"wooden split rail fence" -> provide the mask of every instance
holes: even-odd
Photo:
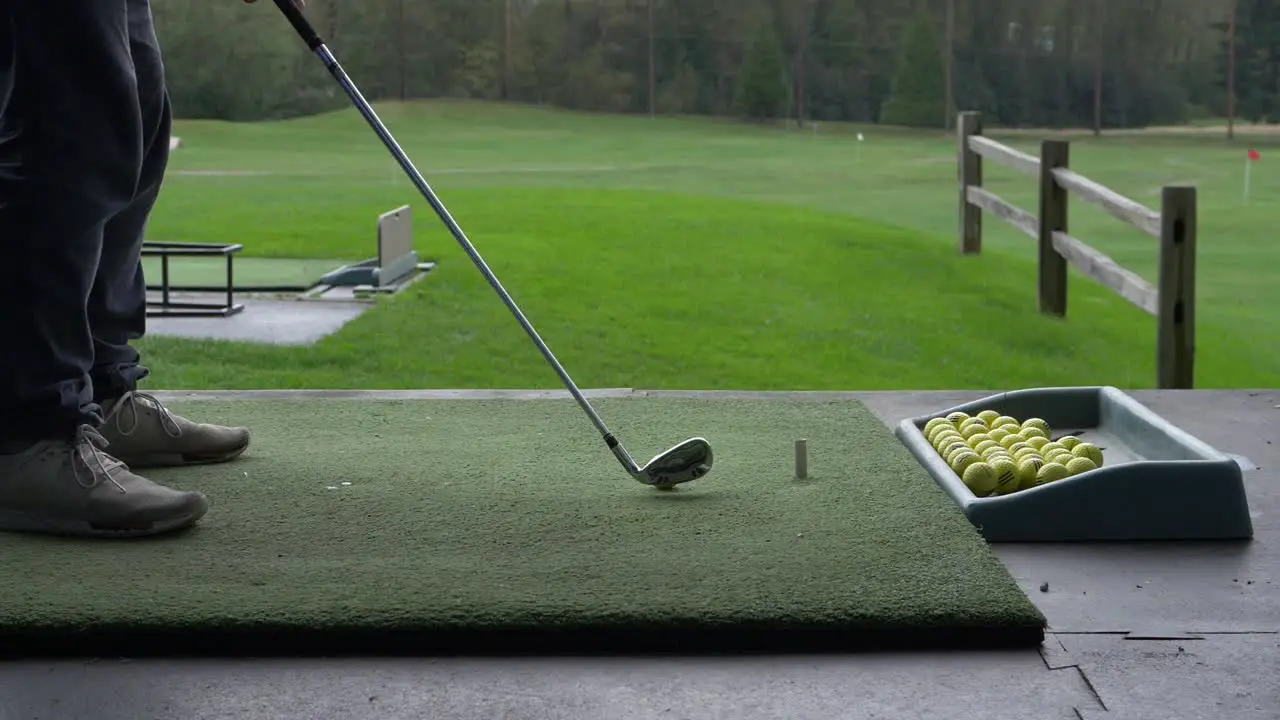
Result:
[[[1001,219],[1039,242],[1038,295],[1041,312],[1065,318],[1067,306],[1067,273],[1069,264],[1157,319],[1157,386],[1162,389],[1191,389],[1194,383],[1195,325],[1196,188],[1183,186],[1164,186],[1158,213],[1069,169],[1069,143],[1061,140],[1043,140],[1039,159],[983,136],[980,113],[964,112],[959,115],[960,251],[971,255],[981,251],[983,210]],[[1101,208],[1114,217],[1159,240],[1159,274],[1157,287],[1116,263],[1112,259],[1068,233],[1068,198],[1070,194]],[[1039,179],[1039,214],[1031,214],[983,188],[983,159]]]

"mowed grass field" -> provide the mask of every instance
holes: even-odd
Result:
[[[581,385],[589,387],[744,389],[975,389],[1104,383],[1130,388],[1152,387],[1155,380],[1155,320],[1073,271],[1066,321],[1043,317],[1036,309],[1034,244],[988,216],[982,256],[960,257],[956,251],[956,143],[949,136],[866,129],[820,126],[817,131],[755,127],[727,121],[604,116],[483,103],[379,104],[379,112],[489,263]],[[440,264],[431,276],[312,348],[290,348],[150,337],[141,342],[153,372],[151,386],[173,388],[555,388],[559,380],[358,114],[351,111],[279,123],[178,122],[176,134],[184,138],[151,224],[150,240],[244,242],[247,256],[353,259],[372,255],[376,215],[405,203],[414,206],[418,250]],[[1164,184],[1190,182],[1199,186],[1198,387],[1280,387],[1280,248],[1271,229],[1280,214],[1280,170],[1269,171],[1269,148],[1254,169],[1252,199],[1242,199],[1245,141],[1155,135],[1073,139],[1071,167],[1155,209]],[[1078,201],[1071,209],[1071,232],[1154,282],[1157,242]],[[987,163],[987,188],[1035,213],[1035,181]],[[1017,135],[1007,143],[1035,154],[1038,138]]]

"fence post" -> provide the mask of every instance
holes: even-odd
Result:
[[[959,207],[960,253],[965,254],[979,254],[981,249],[982,221],[982,209],[968,202],[967,193],[969,187],[982,187],[982,157],[969,148],[969,137],[982,135],[981,114],[977,112],[962,112],[959,116],[957,127],[959,147]]]
[[[1192,389],[1194,385],[1197,195],[1195,187],[1165,187],[1162,191],[1160,251],[1158,290],[1159,304],[1157,342],[1157,379],[1159,389]]]
[[[1064,318],[1067,308],[1067,260],[1054,248],[1054,232],[1068,232],[1068,192],[1057,183],[1053,172],[1054,168],[1067,168],[1069,163],[1069,142],[1057,140],[1044,140],[1042,144],[1040,162],[1038,284],[1039,306],[1041,312]]]

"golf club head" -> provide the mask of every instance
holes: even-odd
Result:
[[[713,464],[713,453],[708,441],[700,437],[695,437],[682,442],[651,459],[637,474],[637,479],[648,485],[668,487],[688,482],[704,476],[710,472]]]

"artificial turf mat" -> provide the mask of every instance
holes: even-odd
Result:
[[[167,538],[111,541],[0,534],[0,652],[34,654],[273,653],[772,652],[920,647],[1036,645],[1041,641],[1044,619],[958,509],[880,421],[858,402],[644,398],[599,399],[598,408],[639,461],[693,434],[708,437],[717,453],[713,473],[673,492],[656,491],[626,477],[572,400],[197,400],[171,404],[172,409],[195,419],[250,426],[256,435],[249,453],[233,464],[150,472],[159,482],[206,491],[214,507],[196,530]],[[809,439],[810,477],[794,479],[793,440]]]

